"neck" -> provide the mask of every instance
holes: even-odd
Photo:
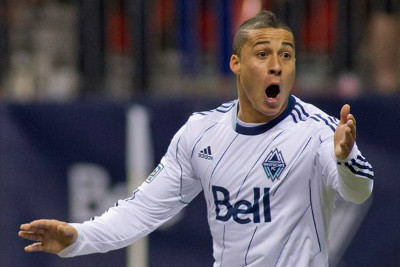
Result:
[[[239,120],[240,120],[246,123],[265,123],[269,122],[273,120],[283,113],[287,107],[288,103],[288,98],[277,113],[273,114],[265,114],[255,109],[246,96],[242,97],[241,97],[239,93],[239,107],[237,116]]]

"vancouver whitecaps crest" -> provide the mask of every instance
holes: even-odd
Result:
[[[279,177],[285,168],[286,166],[284,159],[281,152],[276,148],[270,152],[267,156],[263,163],[263,167],[267,177],[273,181],[277,179],[279,179]]]

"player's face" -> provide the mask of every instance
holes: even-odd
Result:
[[[232,55],[230,65],[231,69],[237,76],[237,83],[239,99],[239,112],[238,117],[245,122],[267,122],[279,116],[285,109],[287,105],[289,95],[293,86],[295,78],[295,58],[294,39],[292,34],[285,29],[265,28],[248,31],[248,38],[241,51],[240,56],[236,55]]]

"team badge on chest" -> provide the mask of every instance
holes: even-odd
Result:
[[[276,179],[279,179],[279,177],[285,168],[286,166],[284,159],[281,152],[277,149],[273,149],[267,156],[263,163],[263,167],[267,177],[273,181]]]

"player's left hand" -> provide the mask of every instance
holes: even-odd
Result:
[[[342,108],[340,112],[340,121],[338,125],[334,134],[334,148],[335,154],[338,159],[343,160],[348,157],[353,147],[356,137],[356,121],[354,117],[350,112],[350,106],[346,103]]]

